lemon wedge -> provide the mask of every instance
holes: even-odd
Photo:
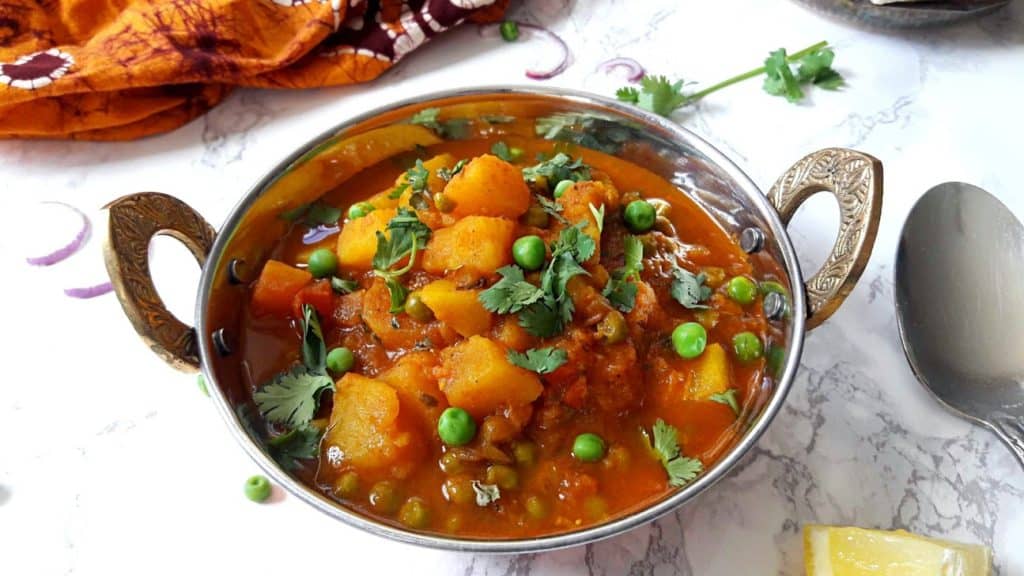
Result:
[[[809,525],[804,527],[804,551],[807,576],[989,576],[991,572],[991,553],[987,547],[921,537],[902,530],[894,531],[871,530],[853,527]]]

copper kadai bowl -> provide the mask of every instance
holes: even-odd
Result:
[[[217,233],[195,210],[171,196],[144,192],[120,198],[108,205],[109,227],[105,258],[114,286],[128,318],[152,350],[178,369],[204,372],[214,403],[240,445],[274,481],[311,506],[350,525],[394,540],[442,549],[499,553],[534,552],[594,542],[649,522],[682,506],[726,475],[757,441],[781,408],[798,368],[805,332],[827,319],[848,295],[869,258],[879,223],[882,194],[882,167],[875,158],[849,149],[829,148],[805,156],[779,178],[766,195],[732,161],[701,138],[669,120],[605,98],[571,90],[499,87],[444,92],[392,104],[338,124],[291,154],[270,171],[245,194]],[[277,216],[284,211],[316,199],[364,167],[383,159],[374,143],[389,134],[388,127],[408,122],[412,114],[427,108],[440,108],[443,118],[466,118],[484,134],[501,134],[502,124],[472,121],[493,114],[529,120],[556,116],[573,129],[545,136],[612,153],[658,174],[698,202],[749,250],[755,270],[784,270],[790,294],[789,312],[780,319],[786,338],[784,363],[776,377],[765,377],[758,399],[740,416],[744,433],[730,450],[693,482],[632,513],[586,529],[526,539],[470,539],[418,533],[380,522],[337,504],[295,478],[273,460],[242,414],[250,401],[232,343],[238,335],[246,272],[260,270],[272,245],[285,233],[287,224]],[[152,237],[164,233],[184,242],[202,266],[194,329],[174,318],[161,301],[149,276],[148,247]],[[841,214],[837,240],[823,267],[805,281],[785,226],[804,200],[822,190],[837,198]]]

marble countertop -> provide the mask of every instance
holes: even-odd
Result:
[[[519,16],[547,23],[565,37],[574,51],[571,68],[548,83],[611,95],[621,82],[595,71],[597,63],[614,55],[634,56],[655,73],[710,83],[755,66],[775,47],[798,49],[825,38],[833,43],[849,88],[837,93],[813,91],[804,105],[766,96],[755,79],[722,92],[674,118],[721,148],[766,189],[795,159],[826,145],[855,147],[884,161],[886,194],[881,233],[865,275],[840,312],[808,337],[800,373],[784,408],[749,458],[696,502],[659,521],[597,544],[547,554],[493,557],[446,553],[390,543],[333,521],[289,496],[272,505],[253,505],[241,495],[244,478],[258,471],[235,443],[192,377],[171,371],[139,342],[112,295],[79,302],[63,297],[61,288],[104,281],[98,231],[83,251],[63,265],[38,270],[25,265],[22,235],[26,205],[41,200],[65,200],[97,216],[100,205],[125,193],[157,189],[180,197],[220,224],[241,193],[289,151],[336,122],[382,103],[437,89],[500,83],[527,83],[521,72],[539,50],[533,45],[481,41],[471,28],[437,40],[372,85],[299,92],[237,90],[222,106],[174,133],[130,143],[0,142],[0,265],[5,272],[0,301],[5,371],[0,402],[0,571],[7,574],[256,574],[321,572],[447,574],[802,574],[801,526],[811,522],[894,528],[991,545],[999,575],[1024,575],[1024,473],[993,435],[944,413],[915,381],[900,350],[892,304],[892,264],[900,225],[916,198],[936,182],[963,179],[992,191],[1024,218],[1020,136],[1024,131],[1024,2],[990,18],[949,30],[913,33],[865,31],[832,21],[783,0],[533,2],[515,8]],[[191,319],[198,270],[185,250],[167,238],[154,246],[154,271],[161,294],[178,315]],[[790,230],[806,270],[822,261],[834,237],[837,209],[823,196],[801,210]]]

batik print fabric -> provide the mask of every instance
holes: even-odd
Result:
[[[126,140],[174,129],[217,105],[236,86],[303,88],[350,84],[371,80],[434,37],[466,21],[485,22],[500,20],[508,0],[0,0],[0,137]]]

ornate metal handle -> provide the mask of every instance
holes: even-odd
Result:
[[[815,193],[826,191],[834,195],[840,207],[840,226],[836,242],[823,266],[805,282],[808,304],[808,330],[816,327],[834,313],[852,290],[863,271],[870,256],[879,225],[882,202],[882,165],[877,159],[864,153],[842,148],[828,148],[810,154],[799,161],[778,179],[769,192],[769,199],[779,213],[783,223],[787,224],[803,202]]]
[[[175,368],[191,372],[199,369],[199,359],[195,330],[181,322],[169,312],[156,291],[149,271],[149,246],[153,237],[159,234],[166,234],[182,242],[192,253],[200,265],[204,264],[217,232],[201,216],[185,203],[167,194],[148,192],[126,196],[112,202],[105,207],[108,213],[108,233],[104,249],[104,256],[108,273],[123,309],[137,332],[153,351]]]

